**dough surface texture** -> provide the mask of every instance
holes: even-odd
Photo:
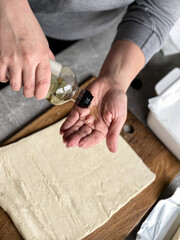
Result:
[[[107,149],[105,141],[88,150],[77,148],[66,148],[59,133],[59,129],[61,121],[49,127],[19,141],[8,146],[0,148],[0,205],[10,216],[15,225],[23,237],[27,240],[75,240],[83,238],[105,223],[108,219],[131,199],[151,183],[155,178],[155,174],[151,172],[137,155],[125,141],[122,137],[119,137],[119,145],[117,153],[110,153]]]

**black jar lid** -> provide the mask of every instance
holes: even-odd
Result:
[[[86,90],[82,90],[79,96],[78,95],[77,103],[79,107],[84,108],[88,108],[90,105],[93,98],[93,96],[90,91]]]

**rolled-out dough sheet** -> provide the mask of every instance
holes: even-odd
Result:
[[[21,234],[27,240],[31,239],[36,240],[72,240],[81,239],[102,225],[116,212],[132,198],[140,192],[154,180],[155,176],[145,165],[142,161],[123,139],[119,136],[119,147],[117,153],[110,153],[107,149],[105,141],[90,149],[86,150],[78,148],[67,149],[63,143],[59,132],[60,122],[56,124],[6,147],[0,148],[0,206],[8,213]]]

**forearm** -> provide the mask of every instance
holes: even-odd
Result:
[[[155,53],[159,51],[163,44],[163,43],[174,24],[180,16],[180,4],[179,0],[158,0],[154,1],[154,0],[143,1],[139,0],[135,0],[128,8],[128,9],[118,28],[117,34],[116,35],[115,40],[128,40],[136,44],[141,49],[145,56],[146,62],[147,63]]]
[[[114,42],[108,55],[107,56],[105,61],[100,72],[100,77],[104,77],[110,81],[111,81],[112,85],[116,86],[125,92],[126,92],[130,84],[135,77],[143,67],[145,63],[145,59],[144,55],[142,51],[138,46],[131,42],[126,40],[119,40]]]

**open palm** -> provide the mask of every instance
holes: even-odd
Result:
[[[63,136],[63,139],[67,147],[71,147],[78,146],[84,148],[89,148],[95,145],[101,141],[106,138],[107,147],[111,152],[115,152],[117,150],[118,136],[126,119],[127,113],[127,96],[123,91],[116,87],[108,83],[102,78],[96,80],[88,86],[88,90],[91,92],[94,97],[90,107],[88,109],[79,107],[75,104],[69,115],[65,121],[62,125],[60,131]]]

